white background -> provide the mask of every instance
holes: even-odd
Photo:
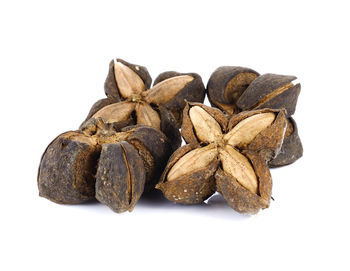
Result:
[[[175,1],[0,1],[0,83],[1,103],[0,270],[270,270],[349,270],[350,225],[349,220],[349,112],[349,8],[346,1]],[[273,193],[275,200],[268,209],[255,216],[240,215],[228,207],[220,196],[215,196],[206,204],[195,206],[181,206],[168,202],[157,195],[152,199],[141,199],[132,213],[116,214],[101,204],[93,203],[77,206],[61,206],[39,197],[36,184],[36,176],[41,154],[52,139],[62,132],[77,128],[95,101],[104,97],[103,85],[110,59],[119,57],[131,62],[146,66],[154,79],[162,71],[172,70],[200,73],[205,84],[215,68],[224,65],[238,65],[250,67],[263,74],[268,72],[295,75],[303,86],[295,115],[304,147],[304,157],[292,165],[272,171],[274,184]]]

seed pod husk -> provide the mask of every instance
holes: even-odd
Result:
[[[291,82],[297,78],[295,76],[291,76],[272,74],[264,74],[255,79],[249,86],[242,94],[239,98],[237,102],[237,106],[242,110],[247,110],[267,108],[276,109],[286,109],[287,113],[287,118],[294,114],[298,97],[300,93],[301,87],[299,83],[295,85]]]
[[[96,199],[118,213],[128,211],[132,211],[136,203],[143,192],[146,176],[146,174],[143,162],[136,149],[130,144],[124,141],[114,144],[103,144],[100,159],[96,176]]]
[[[94,199],[95,193],[95,180],[94,176],[96,172],[96,165],[99,155],[99,146],[96,146],[94,141],[90,137],[86,136],[80,132],[74,132],[72,131],[61,134],[49,144],[41,159],[38,174],[38,181],[39,195],[57,203],[66,204],[77,204],[89,200]]]
[[[272,160],[268,163],[269,167],[278,167],[286,165],[293,163],[301,157],[302,157],[303,153],[303,147],[300,139],[298,133],[297,125],[294,119],[293,118],[289,118],[285,136],[282,147],[278,155]]]
[[[217,107],[224,111],[231,116],[235,113],[239,112],[236,102],[252,81],[256,79],[260,75],[255,71],[248,68],[236,66],[222,66],[215,70],[210,77],[207,86],[207,91],[209,100],[212,106]]]

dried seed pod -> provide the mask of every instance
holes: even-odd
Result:
[[[299,137],[296,123],[293,118],[289,118],[284,140],[281,149],[279,153],[273,160],[269,161],[268,165],[271,167],[277,167],[287,165],[292,163],[299,159],[303,154],[303,149],[302,144]]]
[[[112,127],[101,119],[88,122],[83,131],[64,133],[52,142],[46,150],[42,158],[38,175],[38,185],[40,195],[58,203],[79,203],[94,198],[96,185],[97,198],[116,212],[131,211],[145,188],[150,189],[155,186],[155,181],[160,175],[164,165],[171,153],[168,140],[162,132],[152,127],[140,125],[126,128],[119,132],[115,132]]]
[[[220,67],[213,72],[208,82],[207,89],[208,97],[211,105],[219,108],[224,111],[231,116],[232,115],[239,112],[236,102],[252,81],[256,79],[260,74],[251,69],[242,67],[234,66],[224,66]]]
[[[277,155],[283,141],[287,123],[284,110],[277,110],[267,109],[243,112],[234,116],[228,121],[225,115],[219,110],[196,103],[188,103],[184,110],[182,132],[184,138],[189,144],[177,150],[169,160],[160,182],[156,187],[161,190],[168,200],[186,204],[196,204],[202,202],[214,192],[214,177],[221,192],[231,207],[240,212],[255,213],[260,209],[268,208],[272,186],[267,161]]]
[[[84,129],[91,118],[101,118],[106,120],[106,114],[110,123],[119,128],[131,124],[143,124],[162,130],[171,141],[174,150],[180,146],[181,142],[180,134],[178,131],[181,124],[181,119],[182,111],[185,105],[184,99],[203,102],[205,94],[205,89],[201,78],[198,74],[192,73],[183,74],[175,72],[167,72],[162,74],[156,79],[156,83],[150,88],[151,82],[151,78],[146,68],[139,65],[132,64],[120,59],[111,62],[109,72],[105,84],[105,90],[108,100],[102,100],[95,104],[89,113],[88,117],[79,128]],[[121,103],[121,105],[112,105],[115,103]]]
[[[63,133],[50,143],[42,156],[38,173],[38,181],[39,195],[57,203],[68,204],[75,204],[94,199],[95,193],[95,181],[94,176],[96,172],[96,165],[99,155],[99,148],[93,139],[79,132],[72,132]]]
[[[242,110],[247,110],[267,108],[276,109],[286,109],[287,113],[287,118],[294,114],[298,97],[299,96],[301,87],[299,83],[295,85],[291,82],[297,78],[294,76],[289,76],[273,74],[264,74],[253,81],[249,86],[242,94],[239,98],[237,102],[237,106]]]
[[[123,141],[115,144],[103,144],[96,177],[96,196],[97,200],[111,208],[113,211],[118,212],[132,211],[135,205],[143,192],[146,176],[144,165],[142,160],[135,148],[127,142]]]

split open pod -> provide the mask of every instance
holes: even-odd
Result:
[[[146,68],[140,65],[132,64],[120,59],[111,61],[107,78],[105,84],[105,92],[108,98],[100,100],[93,105],[85,121],[91,118],[101,118],[107,121],[126,125],[141,124],[150,126],[160,130],[170,139],[174,151],[181,145],[181,137],[179,132],[179,128],[181,124],[183,107],[185,107],[185,100],[197,102],[203,102],[205,94],[205,89],[201,77],[195,73],[189,73],[167,72],[161,74],[157,77],[153,86],[151,87],[152,80]],[[111,111],[116,116],[112,119],[105,116],[111,116]]]
[[[253,214],[269,206],[271,196],[272,182],[267,162],[277,156],[280,151],[287,125],[287,121],[284,110],[265,109],[242,112],[229,119],[219,109],[211,108],[199,103],[188,103],[185,108],[183,114],[182,135],[187,144],[179,149],[171,156],[159,182],[156,187],[162,191],[166,198],[174,202],[186,204],[197,204],[202,202],[212,195],[216,190],[220,192],[232,208],[239,212]]]
[[[275,167],[282,166],[293,163],[303,155],[303,148],[298,133],[296,123],[292,117],[295,112],[297,101],[300,93],[301,87],[300,83],[294,84],[296,77],[287,75],[271,74],[271,73],[260,75],[255,71],[249,68],[234,66],[223,66],[215,70],[212,74],[208,82],[207,89],[208,97],[211,105],[220,109],[230,116],[232,116],[243,111],[255,110],[267,108],[276,109],[285,109],[288,120],[288,129],[282,150],[279,156],[269,162],[269,167]]]

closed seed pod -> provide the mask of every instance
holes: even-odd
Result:
[[[99,149],[94,140],[80,132],[75,132],[71,131],[62,134],[51,142],[45,151],[41,159],[38,174],[38,181],[39,195],[57,203],[66,204],[74,204],[81,203],[88,200],[94,199],[95,195],[95,182],[96,164],[99,157]]]
[[[256,79],[260,75],[255,71],[248,68],[236,66],[222,66],[215,70],[210,77],[207,86],[207,91],[209,100],[212,106],[219,108],[231,116],[234,114],[240,112],[236,104],[240,96],[245,91],[252,81]]]
[[[80,203],[95,197],[96,190],[96,198],[116,212],[131,211],[145,188],[152,189],[155,184],[155,180],[160,176],[164,165],[171,153],[168,140],[162,132],[152,127],[140,125],[125,128],[118,132],[114,131],[113,126],[109,126],[101,120],[94,122],[90,122],[83,131],[69,132],[63,134],[54,140],[48,147],[44,153],[39,167],[38,178],[39,195],[58,203],[69,204]]]
[[[289,118],[284,140],[280,151],[278,155],[272,160],[268,163],[269,167],[278,167],[286,165],[293,163],[301,157],[302,157],[303,153],[303,147],[300,139],[298,133],[297,125],[294,119],[293,118]]]
[[[96,196],[97,200],[109,207],[114,211],[118,213],[128,211],[132,211],[135,205],[142,194],[143,193],[146,176],[145,168],[143,162],[136,149],[130,144],[124,141],[117,143],[103,144],[96,177]]]
[[[255,79],[249,86],[242,94],[239,98],[237,102],[237,106],[242,110],[247,110],[267,108],[276,109],[286,109],[287,113],[287,118],[294,114],[298,97],[300,93],[301,87],[299,83],[295,85],[291,82],[297,78],[295,76],[291,76],[272,74],[264,74]]]

